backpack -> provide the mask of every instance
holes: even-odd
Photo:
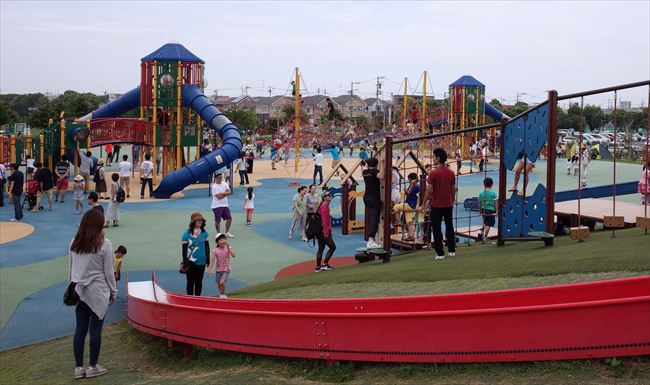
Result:
[[[307,219],[305,230],[305,234],[308,240],[313,240],[322,235],[323,231],[322,218],[318,209],[317,212],[313,215]]]
[[[100,175],[100,171],[102,168],[103,167],[98,167],[95,171],[94,175],[93,176],[93,182],[96,183],[100,182],[103,180]]]
[[[116,201],[121,203],[125,201],[126,197],[126,194],[124,190],[120,187],[119,188],[116,194]]]

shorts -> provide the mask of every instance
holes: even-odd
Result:
[[[57,181],[57,190],[60,191],[66,191],[68,188],[68,179],[64,178],[62,178]]]
[[[340,160],[332,160],[331,168],[333,169],[337,167],[336,166],[340,163]]]
[[[119,183],[120,185],[124,184],[128,186],[130,183],[131,176],[120,176],[119,179]]]
[[[254,210],[254,208],[247,208],[245,209],[246,213],[252,213]]]
[[[487,226],[492,227],[495,225],[496,219],[495,211],[486,209],[482,210],[483,220],[484,225]]]
[[[409,204],[405,203],[399,203],[393,206],[393,211],[397,213],[402,212],[404,212],[405,219],[406,223],[412,223],[414,219],[415,208],[412,208]]]
[[[218,223],[223,219],[224,220],[232,220],[231,212],[230,211],[229,207],[217,207],[212,209],[214,214],[215,222]]]
[[[215,277],[215,282],[220,282],[223,277],[224,284],[227,281],[230,272],[216,272]]]

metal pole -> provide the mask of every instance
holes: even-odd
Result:
[[[182,158],[181,137],[182,115],[181,92],[182,94],[181,64],[178,60],[177,69],[177,100],[176,129],[176,169],[182,168]]]
[[[499,169],[499,188],[498,209],[497,213],[501,218],[504,214],[503,209],[505,205],[506,199],[507,168],[505,167],[504,156],[504,152],[505,151],[501,150],[499,156],[500,160]],[[502,222],[499,218],[498,224],[497,231],[497,245],[502,247],[505,243],[504,238],[502,232]],[[505,143],[505,128],[506,124],[505,120],[501,120],[501,127],[500,146],[503,150]]]
[[[403,111],[402,122],[403,120],[402,128],[406,130],[407,124],[407,77],[405,77],[404,80],[404,90],[403,107]]]
[[[427,132],[426,125],[426,101],[427,95],[426,91],[427,77],[427,72],[425,69],[423,76],[424,81],[423,82],[423,97],[422,104],[421,125],[421,131],[423,134]]]
[[[156,168],[157,162],[157,148],[158,150],[157,141],[157,116],[158,118],[157,109],[157,73],[158,69],[157,62],[154,60],[153,65],[152,73],[151,75],[153,79],[152,116],[152,138],[153,146],[152,157],[154,166],[153,179],[153,183],[155,186],[157,179],[157,172]],[[141,89],[141,93],[150,92],[147,90]]]
[[[385,139],[384,154],[385,158],[384,163],[383,180],[384,178],[383,201],[382,209],[383,219],[382,223],[383,235],[383,241],[382,245],[384,250],[389,253],[391,246],[390,221],[391,201],[392,154],[393,150],[392,135],[388,135]]]
[[[616,163],[617,155],[616,157],[617,145],[617,137],[618,133],[617,126],[617,89],[614,92],[614,108],[613,112],[614,138],[613,164],[613,192],[612,201],[613,205],[612,212],[612,216],[615,216],[616,198]],[[612,237],[615,237],[615,229],[613,226],[612,231]]]
[[[549,109],[548,112],[548,130],[547,143],[548,147],[546,185],[547,185],[546,196],[546,213],[545,232],[554,234],[554,222],[555,190],[556,160],[556,141],[557,119],[557,90],[550,90],[548,96]],[[500,145],[501,149],[501,154],[503,154],[503,130],[501,137],[502,141]]]
[[[300,153],[300,118],[301,114],[300,95],[300,76],[299,69],[297,66],[295,69],[295,77],[294,100],[294,130],[295,148],[294,171],[294,176],[297,177],[299,165]],[[286,157],[290,154],[285,154]]]

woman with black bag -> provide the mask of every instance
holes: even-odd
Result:
[[[195,212],[191,216],[189,227],[183,234],[181,238],[182,246],[182,263],[179,272],[186,274],[187,283],[186,286],[186,291],[188,295],[193,295],[200,296],[202,291],[202,282],[205,270],[209,263],[209,244],[207,231],[205,230],[206,220],[199,212]]]
[[[88,210],[83,216],[76,234],[71,244],[70,249],[69,282],[74,286],[74,290],[79,296],[75,311],[76,315],[76,328],[73,343],[73,348],[75,360],[75,379],[96,377],[107,373],[107,369],[98,365],[98,360],[101,347],[101,334],[104,318],[109,305],[113,304],[117,292],[114,274],[113,250],[111,241],[105,238],[103,229],[104,221],[104,214],[98,210]],[[90,352],[89,367],[83,368],[83,362],[85,338],[90,331]]]

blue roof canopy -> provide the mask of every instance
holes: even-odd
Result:
[[[205,63],[204,61],[195,55],[183,46],[183,45],[176,43],[169,43],[164,45],[155,51],[148,55],[142,58],[141,61],[151,61],[155,60],[160,61],[173,61],[194,62]]]
[[[473,77],[469,75],[464,75],[454,82],[449,85],[452,86],[474,86],[485,87],[485,85]]]

